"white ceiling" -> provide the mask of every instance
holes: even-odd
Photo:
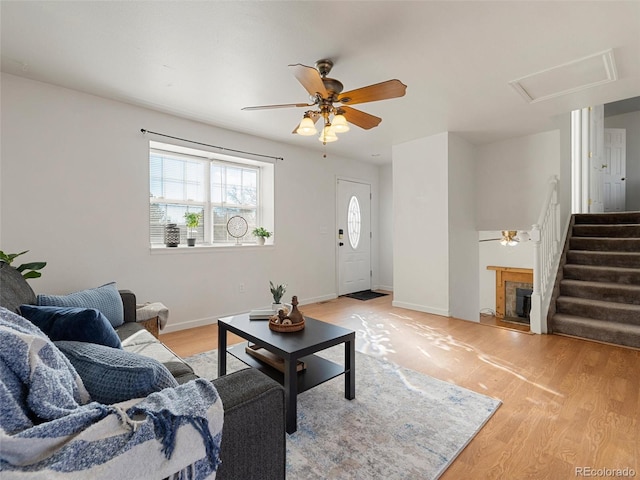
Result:
[[[327,147],[327,151],[376,163],[390,162],[392,145],[446,131],[456,132],[477,144],[553,129],[554,116],[588,105],[606,103],[640,95],[640,1],[619,2],[543,1],[504,2],[304,1],[275,2],[271,1],[124,1],[0,1],[2,71],[148,107],[238,131],[314,149],[323,149],[317,139],[290,134],[305,112],[302,108],[241,112],[243,106],[305,102],[309,96],[286,66],[297,63],[313,66],[317,59],[330,58],[336,63],[330,76],[342,81],[346,91],[397,77],[408,86],[406,97],[359,105],[359,109],[383,118],[381,125],[367,132],[355,127]],[[529,105],[510,85],[510,81],[612,48],[618,75],[618,81]]]

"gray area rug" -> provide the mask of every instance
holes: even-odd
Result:
[[[291,480],[318,479],[437,479],[490,418],[500,405],[500,401],[356,351],[356,398],[351,401],[344,398],[344,376],[338,377],[298,396],[298,431],[287,437],[287,478]],[[187,359],[198,375],[205,378],[217,378],[217,350],[192,356]],[[344,358],[344,346],[338,346],[321,352],[322,356],[341,363]],[[228,371],[246,368],[244,364],[228,355]]]

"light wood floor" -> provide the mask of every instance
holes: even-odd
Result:
[[[517,322],[501,320],[494,315],[489,315],[481,314],[479,321],[482,324],[495,326],[504,328],[526,332],[530,332],[530,326],[527,324],[522,324]]]
[[[499,399],[503,402],[502,406],[441,477],[445,480],[474,479],[563,479],[580,478],[575,468],[632,468],[640,478],[640,351],[552,335],[536,335],[392,307],[392,295],[364,302],[346,298],[301,307],[305,315],[354,329],[357,333],[357,350],[380,356],[403,366]],[[185,356],[217,348],[216,325],[161,335],[161,340],[180,355]]]

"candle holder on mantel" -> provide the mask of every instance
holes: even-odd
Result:
[[[271,316],[269,320],[269,328],[274,331],[281,332],[295,332],[304,329],[305,325],[304,316],[297,308],[298,302],[297,296],[293,296],[291,301],[292,307],[292,311],[287,315],[281,308],[277,315]]]

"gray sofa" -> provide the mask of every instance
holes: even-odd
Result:
[[[215,478],[223,480],[239,479],[246,480],[253,479],[264,480],[285,478],[285,435],[284,392],[280,385],[254,369],[245,369],[210,381],[215,385],[224,406],[224,421],[220,457],[222,461]],[[166,366],[179,383],[184,383],[197,377],[190,366],[136,322],[136,297],[132,291],[120,291],[124,309],[125,323],[116,329],[125,350],[154,358]],[[18,272],[0,261],[0,305],[19,314],[18,306],[22,304],[34,304],[36,300],[34,292]]]

